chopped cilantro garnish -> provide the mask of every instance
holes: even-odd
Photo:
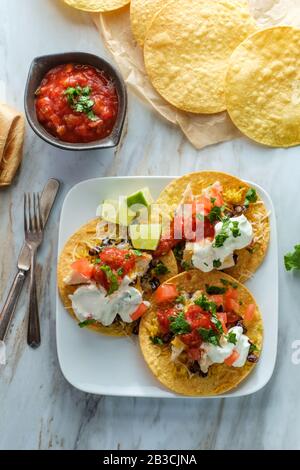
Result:
[[[219,346],[219,338],[215,331],[211,328],[210,329],[200,328],[198,331],[203,340],[204,341],[212,344],[216,346]]]
[[[75,87],[68,87],[64,92],[67,98],[68,103],[71,108],[76,112],[81,113],[85,113],[90,120],[95,121],[99,119],[94,113],[92,109],[95,103],[90,97],[91,91],[92,91],[90,87],[83,87],[77,86]]]
[[[296,270],[300,270],[300,245],[296,245],[294,248],[294,252],[287,253],[284,257],[284,259],[285,267],[287,271]]]
[[[79,323],[78,325],[80,328],[84,328],[88,326],[92,325],[96,323],[96,320],[94,319],[88,319],[84,321]]]
[[[160,261],[155,267],[153,270],[154,272],[157,276],[164,275],[168,273],[169,273],[169,269],[167,267],[164,263]]]
[[[250,354],[254,352],[258,352],[259,350],[257,346],[253,343],[250,344],[249,352]]]
[[[137,249],[133,250],[132,250],[134,254],[138,257],[144,256],[143,255],[143,253],[139,250],[135,250]]]
[[[223,219],[222,223],[222,227],[220,233],[215,237],[215,241],[213,245],[214,248],[219,248],[223,246],[225,241],[229,238],[228,230],[230,225],[230,219],[226,217],[226,218]]]
[[[151,336],[150,339],[153,344],[158,345],[162,345],[164,344],[162,339],[160,337],[156,336]]]
[[[209,220],[211,224],[215,223],[215,222],[223,220],[222,219],[222,212],[224,209],[224,207],[222,207],[214,206],[211,210],[207,217],[208,217]]]
[[[175,301],[175,303],[180,304],[184,304],[186,299],[184,295],[181,295],[177,297]]]
[[[235,345],[237,344],[237,340],[236,335],[234,332],[229,332],[227,338],[229,343],[231,343]]]
[[[119,268],[117,272],[118,276],[122,276],[124,273],[124,268],[120,268],[120,270]]]
[[[182,265],[183,269],[186,271],[190,270],[191,268],[192,267],[190,262],[184,261],[183,260]]]
[[[238,288],[238,284],[234,282],[231,282],[225,279],[220,279],[220,282],[225,286],[230,286],[234,289],[237,289]]]
[[[210,200],[213,205],[216,201],[216,198],[212,197],[211,196]]]
[[[108,295],[110,295],[119,289],[119,285],[117,277],[113,272],[111,268],[108,265],[104,265],[99,268],[106,274],[106,277],[109,283],[109,286]]]
[[[217,286],[211,285],[206,284],[206,291],[208,295],[221,295],[226,293],[227,289],[224,287]]]
[[[131,254],[129,253],[125,255],[125,259],[127,260],[131,258]]]
[[[201,220],[199,221],[204,222],[205,218],[204,215],[199,213],[200,214],[196,214],[198,215],[196,216],[198,220]]]
[[[183,257],[183,253],[184,249],[182,245],[180,244],[175,247],[174,246],[173,252],[175,257],[177,261],[181,262]]]
[[[170,317],[170,331],[176,335],[179,335],[188,333],[192,330],[189,324],[186,320],[185,317],[184,312],[179,312],[179,314],[175,317]]]
[[[213,302],[209,301],[207,297],[203,294],[202,293],[200,297],[194,301],[195,304],[201,307],[204,311],[209,312],[212,316],[211,320],[214,324],[220,333],[223,333],[223,328],[221,323],[217,316],[217,306],[215,302]]]
[[[249,207],[250,203],[256,203],[258,198],[256,190],[254,188],[250,188],[247,192],[246,194],[245,201],[245,207]]]
[[[197,305],[201,307],[204,311],[209,312],[213,314],[215,314],[217,310],[217,306],[214,302],[210,302],[206,296],[207,295],[201,294],[201,296],[193,302]]]
[[[231,226],[230,229],[232,233],[234,238],[236,238],[240,236],[241,236],[241,232],[240,230],[238,221],[233,221]]]
[[[213,260],[213,267],[217,269],[218,268],[220,268],[222,264],[220,260],[220,259],[216,260]]]

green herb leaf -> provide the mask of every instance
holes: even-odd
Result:
[[[198,220],[201,220],[199,221],[204,222],[205,218],[203,214],[197,214],[196,216]]]
[[[203,294],[202,293],[200,297],[194,301],[195,304],[201,307],[204,311],[209,312],[212,316],[211,321],[216,327],[221,334],[223,333],[223,329],[222,324],[218,318],[217,315],[217,306],[215,302],[210,302],[207,297]]]
[[[156,275],[159,276],[164,275],[170,272],[166,265],[160,261],[155,267],[153,270]]]
[[[213,267],[216,268],[216,269],[221,267],[222,265],[221,261],[220,260],[220,259],[216,260],[213,260]]]
[[[206,284],[206,291],[208,295],[221,295],[226,293],[227,289],[224,287],[210,285],[212,286],[210,286]]]
[[[208,217],[209,220],[211,224],[215,224],[214,223],[222,220],[222,213],[224,209],[224,207],[220,207],[214,206],[211,210],[207,217]]]
[[[160,337],[156,336],[151,336],[150,338],[151,342],[155,345],[162,345],[164,344],[163,341]]]
[[[122,268],[118,269],[117,273],[120,278],[124,273],[124,270],[125,269]]]
[[[254,188],[250,188],[247,192],[246,194],[245,201],[245,207],[249,207],[250,203],[254,203],[257,202],[258,198],[256,190]]]
[[[251,343],[249,350],[249,354],[250,354],[254,352],[258,352],[259,350],[257,346],[253,343]]]
[[[137,249],[133,250],[132,250],[134,254],[138,257],[144,256],[143,255],[143,253],[139,250],[135,250]]]
[[[111,268],[108,265],[104,265],[99,268],[106,274],[106,277],[109,283],[109,286],[108,295],[110,295],[119,289],[119,285],[117,277],[113,272]]]
[[[79,86],[75,87],[69,87],[65,90],[64,94],[66,95],[69,106],[76,112],[81,113],[85,113],[90,120],[95,121],[99,118],[93,113],[92,109],[95,103],[90,97],[91,89],[90,87],[86,87],[82,88]]]
[[[234,238],[236,238],[240,236],[241,236],[241,232],[239,226],[239,222],[237,221],[233,221],[231,226],[230,229],[232,233]]]
[[[184,270],[187,271],[191,269],[191,267],[192,267],[190,262],[183,261],[182,263],[181,263]]]
[[[191,330],[191,328],[188,322],[186,321],[185,317],[184,312],[179,312],[179,314],[175,317],[170,317],[170,328],[171,332],[175,335],[188,334]]]
[[[184,248],[182,248],[184,247],[180,244],[176,246],[173,250],[174,255],[177,261],[180,262],[182,261]]]
[[[217,308],[217,307],[216,303],[212,302],[209,301],[207,297],[203,294],[201,294],[201,296],[193,302],[197,305],[200,306],[203,310],[212,314],[216,314]]]
[[[177,297],[175,301],[175,303],[180,304],[185,304],[186,299],[184,295],[181,295]]]
[[[219,248],[223,246],[225,241],[229,238],[228,230],[230,225],[230,219],[226,217],[226,218],[223,219],[222,223],[222,227],[220,233],[215,237],[215,241],[213,245],[214,248]]]
[[[88,326],[93,325],[97,322],[96,321],[95,319],[89,319],[79,323],[78,325],[80,328],[84,328]]]
[[[204,342],[207,342],[216,346],[218,346],[220,345],[219,340],[219,338],[215,331],[211,328],[210,329],[200,328],[198,331]]]
[[[284,257],[284,259],[285,267],[287,271],[296,270],[300,270],[300,245],[296,245],[294,248],[294,252],[287,253]]]
[[[236,335],[234,332],[229,332],[227,338],[229,343],[231,343],[235,345],[237,344],[237,340]]]

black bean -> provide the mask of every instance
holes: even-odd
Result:
[[[217,312],[219,313],[224,312],[224,307],[221,305],[217,307]]]
[[[234,263],[237,264],[238,260],[238,254],[234,253],[233,256]]]
[[[96,246],[89,250],[89,255],[92,256],[97,256],[101,251],[101,246]]]
[[[247,329],[242,320],[239,320],[236,324],[235,326],[238,326],[243,328],[243,333],[246,334],[248,330]]]
[[[134,326],[133,330],[132,331],[133,335],[138,335],[139,333],[139,326],[140,322],[138,320]]]
[[[163,343],[167,344],[171,342],[173,338],[173,334],[172,333],[168,333],[166,334],[163,336],[162,336],[161,340],[162,338]]]
[[[255,354],[251,353],[252,354],[249,354],[247,358],[248,362],[254,363],[258,362],[258,358]]]
[[[158,278],[155,277],[150,280],[149,279],[149,283],[153,292],[160,286],[160,282]]]
[[[201,370],[200,367],[199,363],[196,361],[194,361],[189,367],[189,371],[194,374],[199,373],[200,373]]]

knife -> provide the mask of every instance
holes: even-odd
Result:
[[[18,302],[24,283],[27,274],[30,270],[30,251],[25,241],[20,252],[17,265],[18,265],[18,272],[16,275],[0,316],[0,341],[4,341],[6,336]],[[53,178],[48,181],[43,190],[41,197],[41,209],[45,226],[47,222],[60,187],[60,182]]]

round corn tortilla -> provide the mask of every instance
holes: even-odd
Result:
[[[69,296],[72,295],[79,286],[69,286],[64,283],[64,279],[70,272],[70,266],[77,259],[83,258],[92,259],[89,255],[89,249],[98,244],[100,240],[96,233],[98,225],[101,219],[97,218],[91,221],[82,227],[70,237],[61,253],[58,261],[57,280],[60,296],[64,306],[68,312],[75,320],[78,324],[78,320],[72,308],[72,304]],[[108,326],[103,326],[99,323],[85,327],[96,332],[111,336],[127,336],[131,335],[136,324],[135,322],[130,324],[120,321]],[[161,283],[172,277],[178,273],[177,263],[173,253],[169,253],[160,259],[168,269],[169,273],[162,276],[158,276]],[[147,295],[143,296],[146,300]]]
[[[130,3],[130,0],[62,0],[68,5],[77,9],[90,12],[106,12],[116,10],[121,8],[126,5]]]
[[[209,369],[207,377],[201,377],[198,375],[191,375],[185,366],[179,363],[171,361],[171,349],[169,345],[161,346],[152,344],[150,337],[158,333],[158,325],[155,302],[153,300],[151,310],[142,318],[139,331],[140,346],[145,360],[154,376],[165,386],[176,393],[188,396],[209,396],[223,394],[233,389],[248,376],[256,364],[248,362],[241,368],[230,367],[225,364],[213,364]],[[193,270],[179,275],[172,279],[168,280],[166,284],[175,284],[179,290],[192,294],[198,290],[205,290],[205,285],[223,285],[220,281],[221,278],[233,283],[233,278],[223,273],[215,272],[204,274],[197,270]],[[247,327],[247,335],[250,339],[258,348],[260,354],[263,341],[263,324],[260,311],[250,291],[243,285],[239,283],[237,288],[239,293],[239,298],[243,303],[240,314],[244,315],[247,305],[252,304],[256,304],[256,309],[254,318],[249,324],[245,323]]]
[[[234,52],[230,60],[226,81],[226,105],[231,118],[236,126],[248,137],[262,144],[274,147],[288,147],[300,144],[300,29],[286,26],[281,26],[260,31],[246,39]]]
[[[226,110],[225,99],[225,78],[230,57],[235,48],[246,38],[256,30],[256,24],[249,11],[248,2],[241,0],[218,0],[214,1],[200,0],[169,0],[156,15],[147,31],[144,47],[144,54],[146,69],[153,86],[163,98],[176,107],[187,112],[208,114],[220,112]]]
[[[166,0],[131,0],[130,9],[131,28],[134,36],[138,44],[142,47],[144,46],[146,34],[151,23],[156,13],[166,4]]]
[[[251,188],[248,184],[237,178],[228,174],[220,172],[210,171],[208,172],[199,172],[188,174],[171,182],[163,191],[160,195],[157,202],[166,210],[169,208],[169,212],[174,214],[174,212],[180,203],[185,189],[190,185],[194,195],[200,195],[205,188],[219,180],[223,188],[223,197],[225,202],[237,205],[243,205],[246,193]],[[240,282],[244,282],[254,274],[265,258],[269,244],[270,236],[270,230],[269,217],[265,206],[258,193],[258,199],[256,203],[251,203],[245,214],[253,226],[254,238],[253,244],[250,249],[245,248],[237,251],[238,257],[237,265],[224,271]]]

